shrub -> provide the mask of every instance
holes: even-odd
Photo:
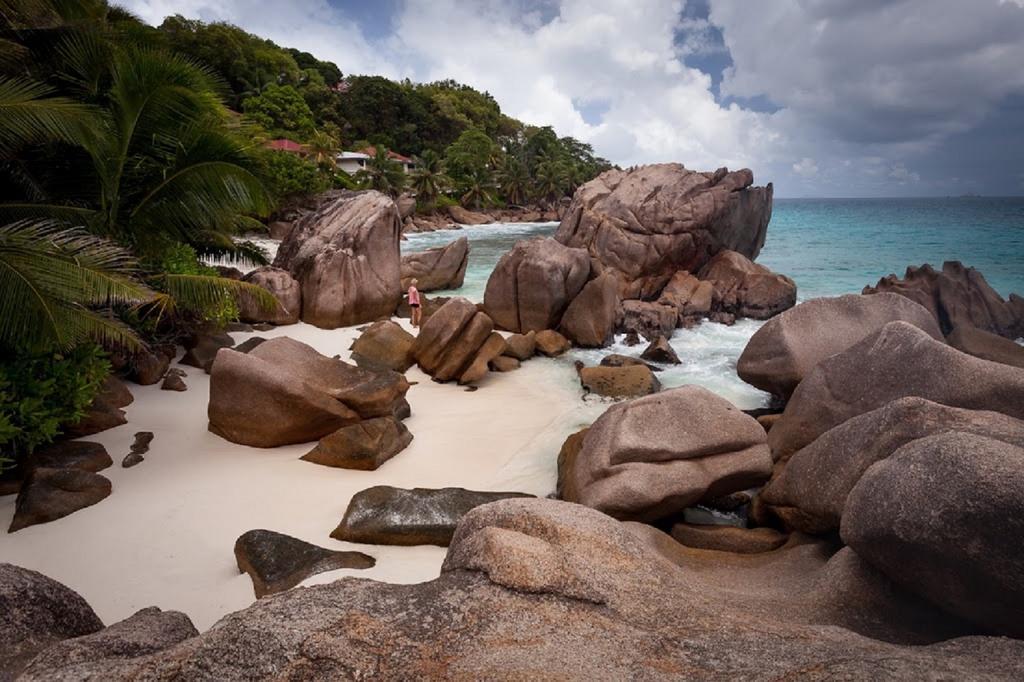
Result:
[[[92,402],[110,371],[110,365],[99,347],[92,344],[78,346],[67,353],[51,353],[14,357],[0,362],[0,469],[16,464],[40,446],[52,442],[61,432],[61,425],[78,421]]]
[[[160,265],[160,272],[171,275],[197,275],[211,277],[219,277],[219,272],[214,268],[200,262],[194,249],[186,244],[177,243],[165,250]],[[221,328],[238,318],[239,310],[236,299],[232,296],[225,296],[215,303],[196,311],[203,321],[210,322]]]
[[[260,172],[267,190],[278,200],[296,194],[315,194],[326,190],[330,185],[330,179],[313,163],[291,153],[276,151],[266,151],[259,155]]]

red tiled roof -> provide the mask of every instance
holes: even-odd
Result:
[[[307,151],[304,145],[295,142],[287,139],[276,139],[266,143],[265,146],[271,150],[282,151],[297,153],[303,153]]]
[[[397,161],[408,164],[412,164],[413,160],[410,158],[387,149],[388,158]],[[376,157],[376,149],[373,147],[367,147],[357,151],[372,157]]]

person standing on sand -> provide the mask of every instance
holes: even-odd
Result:
[[[417,288],[418,280],[413,278],[410,283],[407,294],[408,302],[411,312],[411,322],[412,326],[418,328],[421,321],[421,308],[420,293]]]

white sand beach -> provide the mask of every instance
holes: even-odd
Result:
[[[113,481],[113,494],[99,503],[65,518],[0,536],[0,560],[40,571],[79,592],[108,625],[150,605],[185,612],[202,631],[222,617],[255,601],[250,577],[238,572],[233,553],[235,538],[250,529],[265,528],[333,549],[356,549],[376,557],[377,565],[369,570],[341,570],[315,576],[302,584],[330,582],[348,574],[403,584],[436,578],[445,553],[444,548],[367,546],[339,542],[329,538],[355,492],[376,485],[435,488],[457,486],[478,490],[520,491],[545,496],[554,490],[557,451],[567,434],[591,422],[608,405],[581,402],[567,363],[537,357],[510,374],[491,373],[473,393],[455,384],[436,384],[416,367],[407,372],[412,417],[405,422],[415,438],[410,446],[374,472],[336,469],[299,461],[313,443],[264,450],[229,443],[207,431],[208,376],[200,370],[186,366],[188,391],[180,393],[129,384],[136,401],[126,408],[129,424],[87,438],[105,445],[116,464],[102,473]],[[257,335],[293,337],[328,355],[340,354],[346,360],[357,329],[324,330],[300,323]],[[156,434],[143,463],[126,470],[120,464],[138,430]],[[5,530],[13,516],[15,496],[0,497],[0,524]],[[252,334],[234,334],[236,342]]]

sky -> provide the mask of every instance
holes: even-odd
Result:
[[[508,115],[590,142],[597,153],[622,166],[675,160],[695,170],[750,167],[758,183],[774,182],[779,197],[1024,195],[1024,0],[549,0],[118,0],[120,4],[151,24],[170,14],[234,23],[253,33],[335,62],[345,74],[373,74],[424,81],[452,78],[491,93]]]

